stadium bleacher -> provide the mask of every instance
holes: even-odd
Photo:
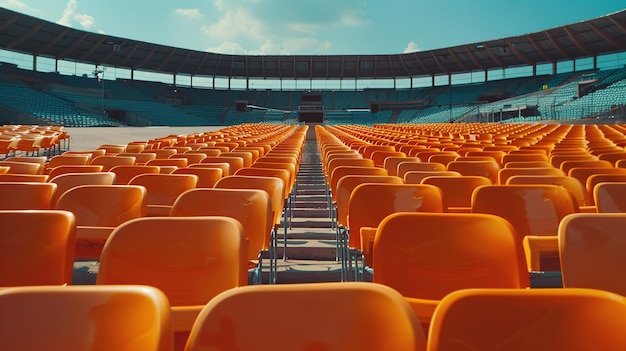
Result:
[[[449,85],[432,86],[335,90],[212,89],[129,79],[98,79],[32,71],[8,65],[0,68],[0,155],[0,281],[0,349],[23,349],[33,333],[32,349],[74,350],[89,346],[122,350],[138,348],[165,351],[253,349],[449,350],[462,344],[473,349],[626,349],[626,292],[623,269],[626,179],[626,67],[586,70]],[[324,116],[318,123],[299,122],[302,99],[314,95],[312,111]],[[150,179],[187,179],[174,196],[172,183],[145,183]],[[133,190],[133,197],[104,197],[104,192]],[[158,202],[157,190],[168,190],[168,203]],[[63,177],[79,179],[80,184],[64,184]],[[214,215],[199,214],[210,203]],[[195,213],[184,218],[173,209]],[[205,195],[194,203],[194,192]],[[46,215],[57,221],[41,223]],[[132,168],[123,180],[123,167]],[[223,197],[210,197],[217,188]]]

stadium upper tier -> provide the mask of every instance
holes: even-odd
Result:
[[[297,123],[303,91],[241,90],[226,90],[179,87],[161,83],[126,80],[98,80],[88,77],[66,76],[55,73],[42,73],[19,69],[13,65],[0,65],[0,111],[2,115],[0,122],[72,126],[133,125],[137,126],[166,125],[172,126],[233,125],[244,123]],[[525,121],[623,117],[626,113],[626,68],[609,70],[596,70],[501,80],[461,85],[452,85],[407,89],[368,89],[361,91],[320,91],[320,110],[323,114],[323,121],[328,124],[421,123]],[[244,110],[237,110],[238,103],[244,103]]]

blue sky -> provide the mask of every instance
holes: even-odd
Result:
[[[0,6],[78,29],[184,48],[230,54],[264,55],[369,54],[392,54],[445,47],[529,33],[605,15],[626,8],[625,0],[367,0],[181,0],[173,1],[151,0],[0,0]]]

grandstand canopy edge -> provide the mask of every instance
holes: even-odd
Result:
[[[376,55],[339,55],[253,56],[229,55],[190,50],[76,30],[0,7],[0,49],[32,55],[35,66],[37,57],[44,57],[56,60],[73,60],[77,62],[168,74],[213,77],[242,77],[246,79],[308,80],[325,79],[393,79],[421,77],[449,76],[459,73],[484,72],[495,69],[525,66],[535,67],[541,64],[550,64],[554,66],[559,62],[592,57],[596,66],[595,58],[600,55],[626,51],[626,9],[618,12],[576,23],[527,34],[446,48],[402,54]]]

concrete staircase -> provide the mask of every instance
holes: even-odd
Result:
[[[308,131],[307,138],[297,179],[296,194],[293,209],[293,217],[287,230],[287,246],[286,257],[283,261],[284,227],[279,230],[277,283],[300,283],[340,281],[340,264],[336,259],[336,231],[332,228],[326,196],[326,187],[319,154],[315,137],[315,129],[312,125]],[[263,282],[267,284],[268,280],[264,274]]]

